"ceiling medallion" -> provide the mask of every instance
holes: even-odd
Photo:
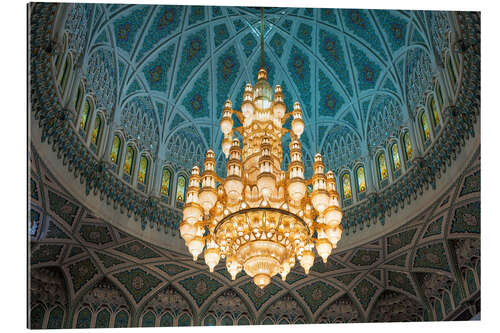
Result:
[[[247,273],[258,287],[263,288],[270,283],[271,277],[279,273],[284,281],[297,259],[307,275],[314,262],[314,247],[325,263],[341,237],[342,229],[340,224],[342,216],[333,171],[328,171],[325,176],[321,153],[315,154],[313,167],[314,173],[311,179],[305,180],[300,138],[305,126],[300,105],[297,101],[292,111],[287,112],[281,87],[276,85],[273,96],[263,61],[263,14],[261,10],[261,65],[255,86],[247,84],[244,91],[241,111],[233,110],[231,100],[226,101],[220,125],[223,133],[222,150],[228,159],[226,164],[227,178],[221,179],[215,172],[215,155],[211,148],[207,151],[202,174],[197,166],[193,167],[190,175],[180,232],[195,262],[204,249],[204,259],[212,273],[221,258],[225,260],[227,269],[233,280],[242,269]],[[280,170],[283,158],[282,138],[287,133],[291,134],[289,171]],[[233,113],[243,125],[233,129]],[[283,127],[289,116],[293,117],[290,131]],[[235,130],[243,137],[242,148],[239,140],[232,137]]]

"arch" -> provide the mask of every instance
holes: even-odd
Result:
[[[84,104],[81,112],[79,126],[81,135],[85,138],[89,130],[90,124],[94,110],[94,102],[91,97],[87,95],[85,98]]]
[[[94,126],[94,127],[91,133],[91,139],[90,141],[91,147],[94,151],[95,149],[95,153],[98,154],[102,139],[102,134],[104,126],[104,118],[102,114],[102,112],[98,112],[95,119]]]
[[[409,131],[405,131],[402,137],[403,144],[404,150],[404,156],[406,162],[410,161],[413,157],[413,148],[411,142]]]
[[[176,188],[176,192],[175,201],[178,203],[184,203],[186,191],[187,183],[186,176],[183,174],[181,174],[177,176]]]
[[[128,327],[129,323],[129,316],[130,318],[128,311],[124,310],[121,310],[116,314],[114,322],[114,328],[123,328]]]
[[[434,91],[437,99],[438,105],[440,110],[442,110],[444,106],[444,99],[442,91],[441,85],[438,79],[436,77],[434,84]]]
[[[396,141],[394,141],[390,146],[391,162],[395,177],[393,178],[397,178],[401,173],[401,163],[398,145]]]
[[[123,143],[123,140],[121,136],[117,133],[115,133],[112,143],[111,151],[110,154],[110,158],[111,162],[115,165],[119,165],[121,156],[121,151]]]
[[[251,306],[250,306],[236,289],[226,289],[210,300],[208,304],[201,309],[202,314],[200,317],[203,323],[207,322],[207,325],[215,323],[215,325],[237,325],[239,320],[244,316],[250,324],[250,318],[254,316],[250,311]],[[213,320],[209,317],[212,316]]]
[[[350,299],[349,294],[345,294],[332,302],[326,307],[325,307],[317,317],[315,322],[320,323],[341,323],[358,322],[362,321],[361,313],[355,303]]]
[[[216,326],[216,321],[215,317],[211,314],[208,314],[203,320],[203,326]]]
[[[68,32],[65,31],[63,35],[63,42],[62,53],[58,53],[55,58],[55,69],[56,77],[59,77],[59,73],[61,68],[61,64],[67,49],[68,43]]]
[[[447,50],[445,54],[445,66],[448,79],[450,83],[451,89],[454,97],[457,85],[458,76],[457,71],[455,67],[455,65],[449,50]]]
[[[125,158],[123,166],[123,175],[126,181],[130,181],[133,175],[135,167],[135,161],[137,153],[137,150],[134,145],[133,145],[129,143],[127,146],[125,153]]]
[[[81,308],[76,315],[77,315],[75,322],[74,328],[89,328],[91,327],[91,323],[92,313],[89,308],[86,306],[82,308]]]
[[[309,321],[307,317],[306,312],[302,306],[292,295],[288,293],[282,296],[276,300],[266,308],[262,312],[260,319],[258,322],[262,324],[271,324],[278,323],[284,319],[288,321],[293,324],[300,320],[307,322]]]
[[[244,325],[250,325],[251,323],[249,319],[246,315],[242,315],[238,320],[237,325],[241,326]]]
[[[64,316],[65,312],[63,308],[61,306],[57,305],[58,306],[53,307],[50,312],[47,324],[47,328],[50,329],[59,329],[63,328]]]
[[[356,182],[356,187],[358,195],[364,194],[366,191],[366,181],[364,165],[360,164],[355,170],[356,170],[356,178],[355,176]]]
[[[139,189],[146,191],[148,186],[149,179],[150,167],[151,163],[150,158],[147,154],[143,153],[142,153],[140,158],[139,165],[137,180],[139,187]]]
[[[72,70],[72,63],[73,65],[72,57],[71,53],[67,52],[64,61],[64,63],[59,73],[58,80],[58,84],[61,91],[61,96],[64,97]]]
[[[342,181],[342,196],[345,205],[351,202],[352,198],[352,190],[350,173],[347,171],[343,173],[341,177]]]
[[[40,329],[44,327],[42,327],[46,311],[45,307],[40,303],[38,303],[33,306],[32,307],[30,313],[30,328],[33,329]]]
[[[84,82],[82,81],[80,81],[77,91],[76,98],[75,96],[74,106],[76,114],[80,114],[80,110],[82,105],[83,98],[85,94],[85,89]]]
[[[111,315],[110,311],[106,308],[103,308],[98,312],[96,317],[95,328],[108,328],[110,324],[110,319]]]
[[[387,289],[380,293],[375,302],[368,317],[370,322],[403,322],[424,321],[424,312],[425,306],[415,299],[396,291]]]
[[[437,132],[440,125],[440,117],[438,107],[433,93],[430,93],[428,98],[427,101],[427,107],[431,115],[431,117],[434,127],[436,131]]]
[[[156,316],[153,311],[149,310],[146,313],[141,316],[141,327],[155,327],[155,324]]]
[[[185,312],[179,316],[177,324],[182,327],[183,326],[192,326],[192,315]]]
[[[468,293],[469,296],[473,295],[478,289],[478,284],[477,284],[475,275],[472,269],[466,269],[464,273],[464,281],[466,285],[466,289]]]
[[[388,173],[386,161],[385,154],[384,152],[380,152],[380,153],[375,156],[377,156],[376,161],[378,177],[381,187],[383,187],[387,184],[388,180]]]
[[[172,172],[170,168],[166,166],[164,166],[162,170],[161,183],[160,190],[160,194],[168,198],[170,196],[170,192],[172,183]]]
[[[431,135],[430,128],[425,110],[422,110],[419,116],[419,125],[421,132],[422,139],[424,146],[428,146],[430,143],[431,139]]]
[[[174,326],[174,316],[168,311],[167,311],[161,315],[159,325],[161,327],[170,327]]]

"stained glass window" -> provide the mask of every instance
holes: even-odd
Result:
[[[347,200],[351,198],[352,194],[350,180],[349,174],[345,173],[347,174],[344,174],[342,179],[343,189],[343,194],[344,200]]]
[[[71,64],[71,60],[69,56],[67,56],[61,73],[60,74],[59,81],[59,85],[61,89],[63,94],[64,94],[66,83],[67,79],[69,75]]]
[[[442,107],[444,103],[441,87],[442,86],[438,83],[436,83],[436,93],[438,100],[439,105]]]
[[[87,130],[88,121],[91,115],[91,105],[89,100],[87,99],[86,98],[80,121],[80,128],[85,131]]]
[[[412,158],[412,147],[409,134],[410,133],[406,132],[403,137],[404,144],[406,157],[407,160],[411,160]]]
[[[115,328],[119,328],[128,327],[128,322],[129,316],[127,312],[125,311],[120,311],[116,316],[115,318],[114,325]]]
[[[169,169],[165,167],[163,170],[161,184],[161,194],[168,196],[169,194],[169,190],[171,177],[171,173]]]
[[[64,311],[59,305],[51,310],[47,326],[48,329],[61,329],[62,327],[64,315]]]
[[[154,327],[155,325],[155,315],[150,311],[143,316],[142,321],[142,327]]]
[[[135,159],[135,151],[131,146],[127,146],[125,158],[124,167],[123,165],[124,174],[131,175],[132,175]]]
[[[204,322],[204,326],[216,326],[216,320],[212,315],[208,315],[210,316],[205,317]]]
[[[102,309],[98,314],[96,319],[95,326],[97,328],[108,328],[109,326],[110,316],[110,312],[106,309]]]
[[[385,156],[383,153],[378,156],[378,164],[379,174],[380,180],[384,180],[388,177],[388,173],[386,165]]]
[[[438,111],[434,97],[431,97],[430,100],[430,106],[433,116],[435,126],[439,125],[440,121],[440,120],[439,116]]]
[[[75,99],[74,106],[77,113],[79,112],[81,101],[83,97],[84,92],[83,91],[83,86],[80,84],[78,89],[76,98]]]
[[[173,326],[173,316],[168,312],[167,312],[161,317],[160,322],[160,327],[169,327]]]
[[[430,139],[430,130],[428,124],[427,118],[425,113],[422,113],[421,118],[420,117],[421,121],[422,129],[424,137],[424,141],[426,141]]]
[[[451,57],[448,52],[447,57],[447,68],[453,90],[455,89],[456,81],[457,80],[455,71],[453,66]]]
[[[184,202],[185,196],[186,180],[184,176],[179,176],[178,179],[177,183],[176,200],[180,202]]]
[[[141,156],[140,163],[140,167],[138,177],[138,182],[142,184],[146,184],[147,180],[148,171],[149,167],[149,161],[145,156]]]
[[[95,120],[95,123],[94,128],[92,132],[91,139],[91,144],[93,144],[97,146],[100,138],[102,124],[101,117],[99,116],[97,116]]]
[[[181,315],[178,320],[178,326],[190,326],[191,324],[191,316],[185,313]]]
[[[89,309],[87,308],[85,308],[81,310],[78,315],[76,324],[76,328],[90,328],[91,318],[91,313]]]
[[[121,150],[121,141],[118,135],[115,135],[113,140],[112,147],[111,151],[110,156],[111,161],[115,164],[118,164]]]
[[[399,154],[397,145],[398,144],[394,143],[391,148],[393,164],[393,167],[395,171],[399,170],[401,166]]]
[[[365,175],[364,171],[364,167],[359,167],[357,170],[357,176],[358,192],[361,193],[365,191],[366,189]]]

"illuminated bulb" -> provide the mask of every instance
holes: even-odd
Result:
[[[226,135],[230,133],[233,127],[233,121],[231,117],[229,116],[223,116],[220,122],[221,131]]]
[[[342,217],[342,213],[339,207],[333,206],[329,206],[324,212],[325,225],[326,223],[330,226],[336,226],[340,224]]]
[[[304,131],[304,127],[305,127],[304,121],[300,118],[294,118],[292,122],[292,130],[294,134],[300,138],[300,137]]]
[[[204,245],[204,241],[202,236],[196,236],[188,243],[188,247],[189,251],[193,256],[193,261],[197,261],[198,256],[202,253]]]
[[[331,253],[332,249],[332,244],[326,239],[318,239],[316,242],[316,249],[318,253],[322,258],[324,263],[326,263],[328,258]]]
[[[253,279],[254,283],[261,289],[262,289],[270,283],[270,277],[266,274],[256,274]]]
[[[289,262],[287,261],[286,260],[283,264],[283,268],[280,274],[282,278],[282,281],[286,281],[286,277],[288,273],[289,273],[291,268]]]
[[[301,260],[300,261],[301,266],[303,267],[306,274],[308,274],[311,267],[313,266],[314,262],[314,256],[313,252],[309,250],[304,250],[306,251],[303,251]]]
[[[242,267],[234,258],[235,257],[228,257],[226,260],[226,268],[230,274],[233,281],[234,280],[235,280],[237,274],[241,271]]]
[[[183,222],[182,224],[181,222],[180,229],[181,237],[183,238],[186,243],[188,243],[195,237],[196,231],[197,228],[192,224],[187,222]]]
[[[232,138],[228,135],[229,136],[225,136],[222,142],[222,148],[224,155],[225,153],[226,158],[230,157],[229,156],[230,149],[232,144]]]
[[[218,263],[220,259],[220,253],[218,249],[216,248],[210,248],[205,251],[204,256],[206,264],[210,267],[209,268],[210,272],[213,272],[214,268]]]

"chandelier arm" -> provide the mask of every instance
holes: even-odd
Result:
[[[235,114],[235,115],[240,122],[243,123],[244,121],[244,117],[242,112],[241,111],[233,110],[233,114]]]

